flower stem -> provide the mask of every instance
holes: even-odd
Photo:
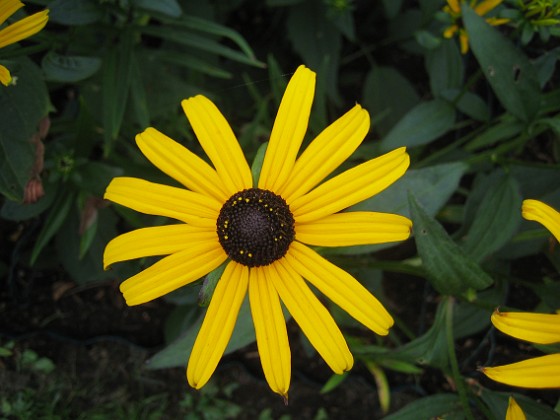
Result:
[[[454,380],[460,400],[461,404],[463,407],[466,418],[470,420],[475,420],[469,404],[467,392],[463,379],[460,373],[454,345],[453,328],[453,314],[454,298],[448,297],[446,304],[446,334],[448,353],[452,376]]]

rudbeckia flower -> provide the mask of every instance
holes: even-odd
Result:
[[[325,181],[328,176],[355,151],[369,130],[369,114],[358,104],[328,127],[298,156],[307,127],[315,88],[315,73],[301,65],[291,79],[283,96],[266,151],[258,182],[254,186],[250,168],[229,124],[214,104],[204,96],[196,96],[183,101],[182,106],[195,134],[213,166],[155,129],[150,127],[136,137],[138,147],[152,163],[186,188],[179,188],[127,177],[115,178],[106,189],[105,198],[140,212],[176,219],[181,223],[140,229],[118,236],[107,245],[104,256],[104,267],[119,261],[156,255],[168,255],[153,265],[123,282],[120,288],[128,305],[136,305],[150,301],[195,281],[225,263],[225,269],[215,289],[191,353],[186,372],[189,385],[200,389],[211,377],[230,339],[242,302],[248,294],[261,362],[265,377],[273,391],[287,398],[291,372],[291,355],[281,301],[330,368],[339,374],[352,368],[353,358],[342,334],[329,312],[312,291],[308,282],[364,325],[379,335],[386,335],[394,322],[382,304],[353,277],[318,254],[311,246],[333,247],[401,241],[409,237],[412,221],[399,215],[370,212],[341,212],[347,208],[382,191],[404,174],[409,165],[409,156],[403,147],[347,170]]]
[[[35,34],[44,28],[48,20],[48,9],[24,18],[0,30],[0,48],[16,43]],[[8,18],[25,5],[20,0],[0,0],[0,26],[4,24]],[[12,80],[9,70],[4,66],[0,65],[0,81],[4,86],[8,86]]]
[[[452,25],[445,29],[443,35],[446,38],[451,38],[457,34],[458,34],[460,43],[461,53],[465,54],[469,51],[468,35],[461,22],[462,15],[461,8],[461,4],[465,2],[465,0],[447,0],[447,4],[442,10],[449,15],[453,21]],[[484,16],[501,4],[503,0],[484,0],[480,2],[476,0],[470,0],[470,6],[479,16]],[[485,20],[489,25],[496,26],[509,22],[509,19],[505,19],[493,17],[490,17]]]
[[[527,418],[526,417],[523,411],[516,401],[513,397],[509,397],[508,404],[507,412],[506,413],[505,420],[524,420]]]

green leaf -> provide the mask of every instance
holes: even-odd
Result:
[[[468,168],[463,162],[455,162],[436,165],[425,168],[408,170],[403,177],[381,193],[354,206],[349,210],[356,211],[376,211],[400,214],[410,218],[408,194],[411,190],[429,216],[433,216],[439,211],[457,189],[460,180]]]
[[[385,14],[388,19],[392,19],[397,16],[402,6],[402,0],[383,0],[383,5],[385,10]]]
[[[462,58],[455,42],[449,40],[442,42],[439,48],[431,50],[427,52],[425,61],[430,80],[431,91],[434,96],[438,96],[444,91],[450,89],[457,89],[461,87],[464,76],[464,70]]]
[[[148,368],[153,369],[158,369],[172,367],[182,367],[186,366],[188,360],[197,335],[203,320],[205,316],[200,316],[196,323],[191,326],[184,334],[164,349],[152,357],[148,362]],[[255,341],[255,336],[248,299],[245,299],[244,303],[242,304],[232,336],[226,349],[224,355],[231,353]]]
[[[105,144],[105,155],[109,153],[112,147],[112,143],[117,137],[119,133],[123,119],[128,99],[132,69],[133,39],[134,33],[129,30],[125,30],[120,37],[120,43],[109,51],[105,57],[103,65],[103,83],[102,87],[103,107],[103,120]]]
[[[431,218],[419,204],[414,195],[409,194],[409,202],[413,223],[413,228],[418,251],[431,284],[440,294],[457,296],[471,289],[480,290],[489,286],[494,282],[480,267],[477,263],[465,255],[464,251],[452,240],[444,229],[435,219]]]
[[[451,89],[440,92],[441,97],[451,103],[454,103],[458,110],[477,121],[487,122],[490,118],[490,111],[487,103],[476,94],[467,91],[465,92],[461,92],[457,89]]]
[[[327,16],[326,4],[321,0],[308,0],[289,8],[286,24],[288,37],[294,50],[303,58],[303,62],[313,69],[320,69],[327,61],[329,65],[326,72],[322,72],[318,77],[323,78],[325,89],[328,95],[335,103],[340,102],[338,76],[339,63],[342,44],[342,37],[340,32]]]
[[[411,109],[418,104],[420,98],[411,82],[406,78],[395,68],[387,67],[374,66],[368,74],[365,81],[363,95],[363,101],[364,105],[375,119],[372,125],[373,129],[382,136],[386,135],[395,124]]]
[[[454,394],[437,394],[417,399],[403,408],[392,414],[384,417],[384,420],[413,420],[439,418],[447,418],[451,416],[460,414],[463,410],[460,403],[458,395]]]
[[[525,126],[525,124],[508,114],[506,115],[499,121],[485,130],[478,136],[464,146],[466,151],[473,152],[496,144],[502,141],[507,140],[521,133]]]
[[[148,100],[139,62],[136,54],[133,52],[131,59],[131,90],[130,92],[132,105],[136,121],[141,128],[144,129],[150,125],[150,115],[148,107]]]
[[[32,170],[35,160],[35,148],[32,142],[33,135],[37,133],[37,128],[41,119],[47,116],[49,108],[49,98],[47,89],[39,69],[28,58],[18,58],[10,61],[9,68],[13,76],[17,78],[17,85],[0,88],[0,135],[0,194],[4,195],[11,200],[22,202],[25,188],[32,175]]]
[[[49,21],[55,23],[72,26],[93,24],[98,21],[102,16],[102,11],[97,1],[93,0],[56,0],[49,5]]]
[[[268,141],[259,146],[251,167],[252,174],[253,180],[253,185],[258,185],[258,182],[260,175],[261,170],[268,144]]]
[[[408,200],[408,192],[412,191],[428,214],[433,217],[446,203],[457,188],[462,177],[467,170],[467,166],[460,162],[437,165],[420,169],[408,170],[404,176],[384,191],[350,208],[351,211],[373,211],[399,214],[410,218]],[[383,244],[381,245],[371,245],[336,248],[336,254],[358,254],[371,252],[386,248],[393,244]]]
[[[162,61],[187,68],[214,77],[226,79],[233,78],[231,73],[220,68],[199,58],[189,54],[189,55],[178,54],[176,51],[159,50],[149,55],[149,59],[155,62],[160,62]]]
[[[50,81],[72,83],[86,79],[96,73],[101,68],[101,59],[97,57],[75,56],[71,56],[61,55],[53,51],[49,51],[43,58],[41,65],[46,79]]]
[[[158,12],[168,16],[176,18],[181,16],[183,12],[177,0],[160,0],[156,1],[150,0],[132,0],[135,6],[148,10]]]
[[[41,230],[38,236],[32,251],[31,258],[31,264],[34,264],[40,253],[50,240],[59,230],[65,221],[75,200],[75,194],[72,192],[61,192],[52,206]]]
[[[446,299],[438,305],[433,325],[421,336],[413,340],[398,348],[391,351],[390,356],[398,359],[402,359],[423,365],[428,365],[442,369],[447,369],[448,365],[448,353],[445,323],[446,309],[446,305],[450,304]]]
[[[97,233],[98,223],[98,219],[95,215],[93,222],[86,227],[84,231],[80,236],[79,251],[79,255],[78,259],[82,260],[92,245]]]
[[[467,254],[475,260],[479,261],[490,254],[498,250],[510,240],[517,230],[521,219],[520,209],[522,200],[517,183],[513,177],[505,175],[495,181],[487,190],[480,205],[477,209],[473,224],[468,232],[463,248]]]
[[[323,386],[320,391],[321,394],[325,394],[328,393],[338,387],[348,376],[349,372],[347,371],[339,375],[340,374],[333,374],[327,381]]]
[[[248,56],[244,53],[223,45],[216,41],[208,37],[197,34],[179,27],[170,27],[144,26],[140,28],[142,32],[146,34],[200,50],[219,56],[225,57],[238,62],[258,67],[264,67],[264,63],[257,60],[252,56]]]
[[[246,41],[238,32],[226,26],[221,25],[213,21],[194,16],[185,16],[179,20],[167,20],[166,22],[171,25],[175,25],[192,30],[198,31],[212,35],[226,38],[233,42],[248,57],[257,62],[255,55],[249,44]],[[260,63],[259,67],[264,67],[264,63]]]
[[[382,151],[389,151],[402,146],[406,146],[411,147],[423,145],[435,140],[453,128],[455,121],[455,111],[453,107],[445,101],[440,99],[437,99],[426,102],[420,103],[407,113],[392,129],[385,137],[382,141],[380,146]]]
[[[468,6],[466,2],[462,2],[462,9],[463,20],[469,37],[470,47],[494,92],[506,110],[525,122],[533,120],[539,110],[540,100],[540,87],[537,72],[526,56],[495,28],[491,26]]]
[[[85,250],[86,243],[82,244],[83,239],[79,232],[80,222],[79,213],[76,211],[69,214],[55,238],[55,248],[58,259],[66,271],[78,285],[83,285],[92,282],[97,282],[113,278],[125,278],[133,273],[124,271],[131,267],[122,262],[117,268],[113,268],[109,271],[104,271],[102,265],[103,254],[106,244],[118,234],[116,229],[117,219],[113,212],[108,209],[100,209],[97,215],[97,226],[93,237]],[[84,255],[79,255],[82,248]]]

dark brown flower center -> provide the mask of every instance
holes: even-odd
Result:
[[[288,205],[283,198],[269,191],[256,188],[251,188],[236,193],[224,203],[217,220],[217,232],[220,244],[231,259],[241,264],[251,267],[266,266],[283,257],[286,253],[295,236],[294,219]]]

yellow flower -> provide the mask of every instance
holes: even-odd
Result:
[[[482,368],[482,372],[495,381],[518,387],[531,388],[560,388],[560,354],[551,354],[507,365]],[[545,314],[500,312],[496,309],[491,318],[492,322],[497,329],[513,337],[540,344],[549,344],[560,342],[560,314]]]
[[[16,43],[35,34],[44,28],[48,20],[48,9],[24,18],[0,30],[0,48]],[[24,5],[20,0],[0,0],[0,26],[4,24],[8,18]],[[4,86],[8,86],[12,80],[9,70],[4,66],[0,65],[0,81]]]
[[[201,388],[213,373],[229,341],[243,300],[248,293],[259,353],[265,377],[273,391],[287,398],[291,372],[291,355],[281,301],[331,369],[339,374],[352,368],[353,359],[343,336],[332,317],[307,284],[311,284],[368,328],[380,335],[386,335],[394,320],[377,299],[349,274],[323,258],[309,246],[333,247],[399,241],[410,237],[411,221],[399,215],[370,212],[340,212],[345,209],[382,191],[404,174],[409,165],[409,156],[403,147],[347,170],[320,184],[355,151],[369,130],[369,115],[358,104],[328,127],[297,157],[307,128],[315,86],[315,73],[300,65],[288,84],[273,127],[257,185],[253,185],[252,174],[231,128],[216,106],[207,97],[195,96],[182,102],[183,109],[201,145],[214,167],[152,127],[135,137],[139,148],[153,164],[183,185],[183,189],[126,177],[115,178],[107,188],[105,198],[143,213],[170,217],[183,223],[135,230],[115,238],[107,245],[104,256],[104,267],[120,261],[154,255],[168,255],[150,267],[123,282],[121,288],[128,305],[135,305],[150,301],[197,280],[228,260],[223,274],[216,287],[188,361],[187,380],[195,388]]]
[[[539,222],[549,230],[555,237],[560,242],[560,213],[553,208],[540,201],[531,199],[523,200],[522,209],[522,215],[525,219]]]
[[[509,397],[508,408],[506,413],[505,420],[524,420],[527,418],[526,417],[523,411],[516,401],[513,397]]]
[[[465,0],[447,0],[447,4],[443,10],[445,13],[449,14],[453,22],[453,24],[445,29],[443,35],[446,38],[451,38],[458,33],[462,55],[465,54],[469,51],[468,35],[465,29],[462,25],[461,20],[462,15],[461,8],[461,3],[465,3]],[[470,6],[479,16],[484,16],[501,4],[503,0],[482,0],[479,4],[478,0],[470,0]],[[486,18],[487,23],[493,26],[497,26],[509,22],[509,19],[502,19],[494,17]]]

